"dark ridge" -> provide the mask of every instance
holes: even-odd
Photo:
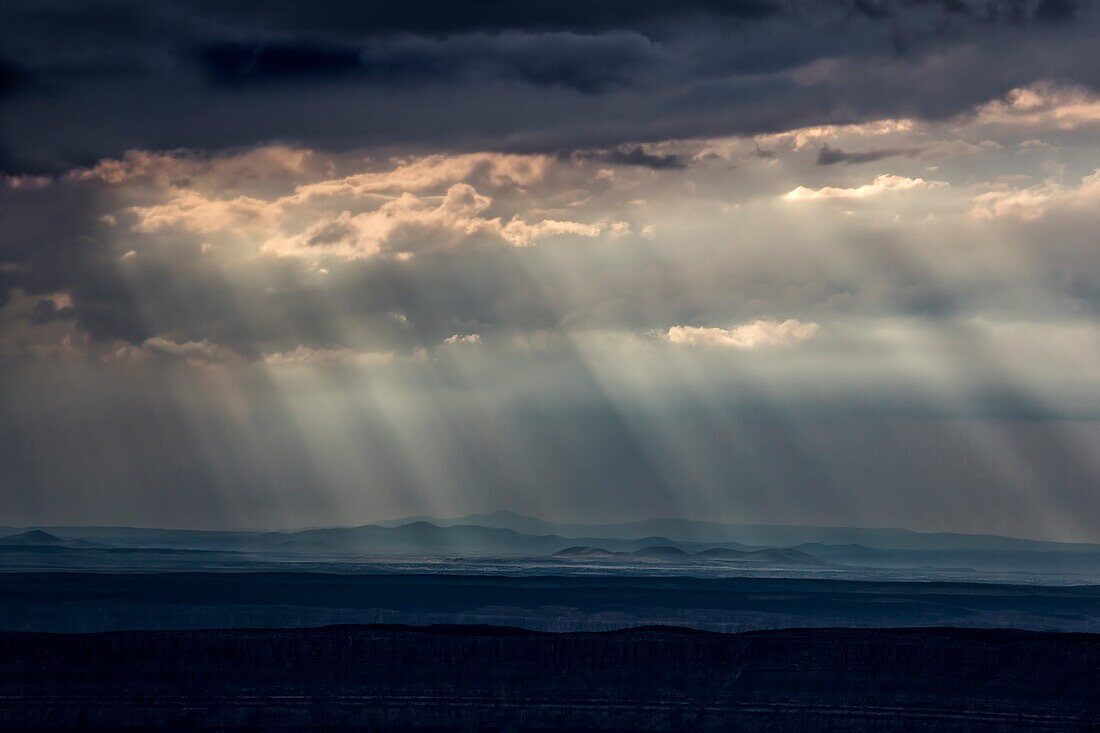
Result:
[[[40,529],[33,529],[27,531],[2,537],[0,537],[0,546],[9,547],[38,548],[82,548],[89,549],[103,547],[99,544],[92,542],[62,538]]]
[[[127,631],[80,635],[0,632],[0,728],[7,730],[99,730],[169,728],[195,730],[502,730],[506,729],[671,731],[678,730],[1089,730],[1100,724],[1100,635],[949,628],[852,629],[835,628],[723,634],[662,626],[590,633],[544,633],[504,627],[375,625],[296,629],[218,629],[194,631]]]
[[[140,630],[124,630],[83,633],[0,631],[0,644],[12,639],[57,639],[196,638],[262,637],[269,636],[315,638],[344,632],[348,635],[386,633],[479,637],[483,636],[500,637],[585,638],[642,637],[654,635],[667,635],[705,639],[789,638],[810,640],[836,636],[858,638],[893,637],[944,637],[984,644],[999,644],[1036,640],[1100,646],[1100,633],[1038,631],[1010,628],[924,627],[891,627],[866,629],[850,627],[793,628],[729,633],[672,625],[642,625],[602,631],[549,631],[490,624],[333,624],[319,627],[299,628],[268,627]]]
[[[1032,586],[947,582],[893,582],[757,577],[708,578],[596,574],[517,576],[462,575],[441,573],[179,572],[122,573],[0,572],[0,630],[80,632],[138,629],[316,627],[339,623],[484,623],[557,631],[605,630],[614,628],[668,624],[723,631],[829,626],[872,627],[926,626],[1011,627],[1038,630],[1100,632],[1100,586]]]
[[[7,545],[38,545],[61,544],[62,539],[42,530],[30,530],[21,533],[0,538],[0,544]]]
[[[721,547],[704,550],[694,554],[698,557],[712,559],[741,559],[746,557],[751,554],[749,551],[737,550]]]
[[[33,529],[0,538],[0,548],[13,551],[21,550],[65,552],[75,550],[86,550],[101,549],[105,546],[98,543],[81,540],[69,539],[57,536],[41,529]]]
[[[563,549],[553,554],[554,557],[577,558],[598,558],[613,557],[617,554],[602,548],[585,546],[574,546]]]
[[[650,559],[673,559],[678,560],[687,558],[691,555],[683,550],[672,546],[647,546],[631,552],[631,556]]]
[[[769,548],[751,551],[737,550],[721,547],[699,551],[693,555],[701,559],[741,561],[742,562],[766,562],[799,565],[824,565],[829,564],[806,552],[791,548]]]
[[[748,560],[763,562],[777,562],[787,564],[814,565],[825,565],[829,564],[810,554],[793,548],[769,548],[748,553]]]

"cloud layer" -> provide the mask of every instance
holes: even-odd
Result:
[[[1100,538],[1082,519],[1095,516],[1100,395],[1100,256],[1095,246],[1100,198],[1100,98],[1096,91],[1096,10],[1089,2],[810,3],[760,1],[668,3],[488,3],[477,14],[427,0],[361,11],[323,1],[299,6],[162,0],[132,6],[5,4],[0,31],[0,306],[0,455],[4,520],[293,525],[374,520],[386,515],[510,508],[574,520],[683,515],[745,521],[809,521]]]
[[[80,7],[11,0],[0,13],[0,168],[13,172],[64,168],[122,154],[126,149],[221,149],[281,141],[312,148],[346,149],[369,145],[438,149],[582,150],[673,138],[773,132],[811,125],[855,123],[886,116],[943,119],[1047,78],[1095,89],[1097,10],[1092,2],[1056,0],[971,0],[917,3],[894,0],[804,4],[782,0],[698,0],[672,8],[664,3],[499,2],[462,10],[431,0],[360,11],[328,0],[276,11],[245,1],[212,4],[198,0],[166,0],[81,3]]]

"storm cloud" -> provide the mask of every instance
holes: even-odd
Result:
[[[571,521],[683,516],[759,521],[865,524],[1099,540],[1094,526],[1100,387],[1100,257],[1094,244],[1100,206],[1098,10],[1089,2],[666,2],[288,3],[206,2],[22,3],[0,9],[0,523],[91,522],[195,526],[296,526],[508,508]]]
[[[754,0],[677,4],[675,14],[666,3],[479,3],[474,6],[421,2],[358,9],[322,2],[271,9],[266,4],[182,2],[53,4],[5,3],[0,58],[5,58],[0,140],[9,173],[59,170],[119,156],[129,149],[222,149],[277,141],[329,149],[398,145],[428,150],[472,148],[523,151],[606,148],[672,138],[764,133],[811,125],[902,115],[941,119],[1045,78],[1095,88],[1097,14],[1091,3],[1042,2],[868,3],[803,4]]]

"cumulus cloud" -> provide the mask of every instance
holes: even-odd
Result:
[[[862,199],[876,196],[886,193],[907,191],[924,190],[949,185],[944,181],[926,180],[922,178],[911,178],[889,174],[883,174],[875,178],[871,183],[852,188],[833,187],[829,186],[816,189],[799,186],[783,195],[784,200],[794,202],[833,199]]]
[[[1100,124],[1100,96],[1081,87],[1061,86],[1046,81],[1012,90],[1002,99],[995,99],[978,107],[973,117],[972,124],[1004,125],[1036,129],[1072,130],[1079,127]]]
[[[805,341],[813,337],[819,330],[819,324],[792,319],[783,321],[759,320],[729,328],[685,326],[670,327],[664,337],[671,344],[689,346],[727,348],[742,350],[749,350],[764,347],[788,346]]]
[[[1032,223],[1042,218],[1052,209],[1072,210],[1091,210],[1100,203],[1100,169],[1082,178],[1077,186],[1066,186],[1050,180],[1028,187],[1001,186],[977,195],[972,199],[971,216],[981,220],[1013,218]]]
[[[515,219],[502,227],[500,231],[503,238],[511,244],[518,246],[526,246],[542,238],[554,236],[569,235],[587,238],[599,237],[603,226],[596,224],[586,224],[578,222],[545,219],[531,224]],[[617,222],[612,225],[612,234],[621,234],[621,222]]]
[[[912,131],[917,125],[915,120],[904,118],[887,118],[870,120],[858,123],[808,126],[770,133],[757,135],[756,142],[765,145],[785,145],[800,150],[815,141],[825,139],[835,139],[839,137],[870,138],[896,135]]]
[[[132,210],[138,219],[133,229],[139,232],[152,232],[177,227],[200,233],[227,231],[239,232],[251,229],[257,230],[269,225],[275,215],[267,203],[261,200],[243,196],[227,200],[207,197],[196,191],[185,190],[180,192],[170,202],[144,207],[136,207]]]
[[[53,179],[49,176],[43,175],[0,175],[0,183],[14,190],[39,190],[44,189],[51,185]]]
[[[520,188],[532,185],[546,179],[553,159],[544,155],[520,155],[482,152],[451,155],[435,154],[397,161],[393,168],[359,173],[302,184],[295,189],[294,194],[286,198],[285,203],[303,203],[317,197],[361,197],[371,194],[418,193],[462,182],[473,185],[501,187],[508,186]]]
[[[480,346],[482,343],[482,339],[479,333],[474,333],[470,334],[455,334],[443,340],[444,346]]]
[[[195,341],[176,341],[160,336],[147,339],[141,344],[141,348],[145,353],[160,357],[181,360],[192,365],[198,365],[222,363],[239,363],[244,360],[235,353],[206,339]]]
[[[556,164],[556,178],[582,178],[574,164],[539,155],[506,155],[491,153],[424,156],[393,161],[391,167],[339,176],[326,175],[311,152],[277,148],[265,154],[248,154],[254,160],[197,160],[192,156],[130,154],[121,162],[106,161],[73,174],[76,179],[114,184],[149,182],[162,201],[130,207],[134,232],[148,234],[173,230],[232,237],[258,245],[261,251],[280,256],[331,257],[352,260],[387,254],[408,257],[420,252],[495,242],[524,248],[546,238],[565,236],[595,238],[606,230],[614,236],[623,234],[623,222],[583,222],[526,211],[515,203],[531,193],[527,187],[544,184]],[[271,165],[281,166],[281,174],[291,173],[292,191],[260,197],[258,190],[226,198],[223,189],[262,175],[272,175]],[[508,203],[499,207],[500,215],[489,212],[495,201],[475,186],[499,192]]]
[[[518,332],[588,327],[640,333],[672,323],[713,323],[735,312],[796,312],[823,323],[831,313],[891,308],[937,312],[976,307],[1008,291],[1007,260],[993,256],[980,222],[1037,223],[1053,209],[1086,213],[1091,177],[1072,177],[1089,134],[1062,149],[1014,146],[1017,135],[953,119],[935,123],[894,121],[802,131],[763,142],[759,136],[713,140],[670,140],[643,148],[649,155],[675,155],[694,164],[671,173],[639,165],[608,170],[608,161],[567,155],[479,153],[361,155],[275,146],[221,155],[138,151],[52,178],[49,187],[0,191],[9,236],[0,255],[0,291],[22,286],[30,292],[72,292],[72,327],[97,342],[136,344],[168,333],[176,343],[211,341],[243,354],[288,353],[297,344],[359,352],[431,348],[470,323],[501,344]],[[922,149],[920,156],[898,156],[896,173],[860,179],[847,167],[821,169],[815,160],[824,147],[842,152]],[[792,228],[781,207],[815,201],[862,202],[861,215],[813,228]],[[1079,273],[1071,287],[1050,297],[1093,302],[1092,286],[1082,281],[1084,250],[1068,238],[1061,271]],[[893,223],[910,195],[937,189],[937,209],[917,228]],[[967,263],[933,249],[959,235],[972,242]],[[854,282],[836,274],[851,264],[851,250],[865,250],[865,272]],[[60,259],[26,243],[53,239],[77,244]],[[978,156],[961,164],[956,153],[937,160],[934,176],[928,171],[933,148]],[[973,183],[973,169],[998,174],[993,183]],[[928,273],[912,264],[924,256],[936,263]],[[574,247],[544,246],[553,239],[573,240]],[[769,159],[758,156],[763,143],[772,146]],[[70,200],[81,206],[55,215]]]
[[[396,357],[392,352],[369,352],[357,351],[347,348],[315,348],[304,346],[299,346],[292,350],[265,354],[262,361],[269,366],[278,367],[348,365],[364,366],[390,364]]]
[[[1025,221],[1035,221],[1042,217],[1056,192],[1056,187],[1048,185],[1029,189],[1007,189],[988,191],[974,197],[971,213],[975,218],[988,220],[1006,217],[1016,217]]]
[[[441,199],[422,198],[407,192],[374,210],[352,216],[347,210],[330,220],[322,219],[297,235],[267,237],[261,250],[281,256],[332,256],[344,259],[362,259],[385,253],[393,253],[406,255],[485,241],[501,241],[514,246],[527,246],[543,238],[566,235],[594,238],[602,232],[599,225],[546,219],[528,223],[516,217],[505,223],[501,218],[484,216],[493,199],[478,193],[470,184],[453,184]]]

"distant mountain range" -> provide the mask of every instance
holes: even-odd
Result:
[[[573,564],[580,559],[616,562],[715,563],[798,568],[821,566],[891,569],[944,569],[1072,574],[1100,578],[1100,545],[1030,540],[998,536],[916,532],[900,529],[721,524],[675,519],[604,525],[559,524],[505,512],[446,519],[411,518],[371,525],[278,532],[173,530],[119,527],[62,527],[0,528],[0,558],[10,567],[19,567],[19,557],[79,555],[83,558],[125,553],[133,565],[140,565],[142,555],[177,553],[176,563],[184,564],[193,553],[220,553],[268,561],[354,561],[371,558],[532,558]]]
[[[683,562],[727,562],[761,564],[783,567],[810,566],[824,566],[830,564],[810,554],[799,550],[786,548],[772,548],[749,551],[738,550],[722,547],[716,547],[692,553],[674,546],[646,546],[630,552],[612,552],[599,547],[573,546],[554,553],[555,558],[586,561],[607,560],[611,561],[636,560],[678,563]]]
[[[288,547],[298,543],[322,546],[356,537],[381,537],[379,530],[413,526],[409,533],[432,533],[430,528],[471,527],[489,530],[508,530],[517,534],[536,537],[638,541],[645,539],[664,540],[681,543],[705,543],[746,548],[793,547],[806,544],[851,545],[890,550],[1015,550],[1061,552],[1100,552],[1100,544],[1034,540],[987,534],[927,533],[895,528],[876,528],[717,523],[685,519],[658,519],[627,523],[593,524],[556,523],[504,511],[487,514],[474,514],[449,518],[414,516],[354,527],[337,527],[274,532],[187,530],[123,527],[75,526],[0,527],[0,537],[38,530],[66,539],[77,539],[114,544],[158,546],[202,546],[209,549],[231,549],[251,546],[266,548],[282,545]],[[489,533],[499,539],[508,535]]]
[[[72,549],[117,549],[121,548],[176,549],[314,556],[399,556],[420,557],[459,556],[477,557],[481,556],[528,557],[546,556],[577,543],[575,539],[551,535],[531,535],[504,528],[464,525],[439,526],[425,521],[414,521],[395,527],[372,525],[304,530],[293,532],[221,532],[112,527],[54,527],[25,530],[0,530],[0,548],[66,547]],[[596,538],[582,538],[587,543],[601,545],[614,552],[629,552],[647,546],[676,544],[666,537],[646,537],[635,539]]]
[[[525,534],[628,539],[656,536],[665,537],[678,542],[729,543],[752,547],[791,547],[808,543],[835,545],[857,544],[871,548],[907,550],[962,549],[1056,551],[1100,551],[1100,544],[1077,543],[1024,539],[990,534],[926,533],[906,529],[752,524],[728,524],[685,519],[656,519],[625,523],[595,524],[555,523],[506,511],[487,514],[473,514],[452,518],[417,516],[375,523],[379,526],[396,527],[418,521],[426,521],[441,527],[469,525],[510,529]]]
[[[0,547],[27,548],[44,547],[54,547],[70,549],[90,549],[104,547],[101,544],[84,540],[62,538],[39,529],[34,529],[4,536],[0,536]]]

